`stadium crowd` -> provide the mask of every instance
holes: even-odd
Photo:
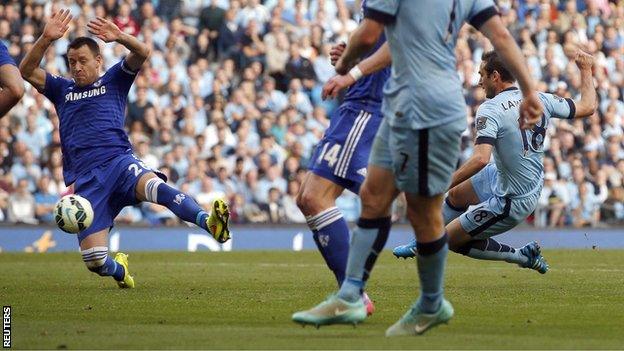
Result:
[[[226,197],[230,203],[233,223],[305,223],[305,219],[294,202],[313,148],[322,136],[339,101],[321,101],[322,85],[335,73],[327,55],[333,43],[344,41],[357,24],[360,6],[353,1],[339,2],[331,0],[150,0],[0,1],[0,37],[17,63],[34,43],[51,11],[69,7],[74,17],[68,36],[56,42],[45,55],[44,68],[55,75],[68,75],[64,54],[71,38],[87,35],[86,24],[94,15],[109,18],[123,30],[138,37],[152,48],[152,55],[136,79],[129,96],[126,124],[136,155],[150,167],[159,169],[184,192],[195,194],[196,200],[206,208],[216,197]],[[572,121],[553,120],[545,136],[545,184],[537,211],[529,221],[539,226],[593,226],[624,222],[624,1],[590,0],[498,0],[501,17],[522,48],[540,90],[576,99],[581,80],[572,58],[577,46],[596,56],[594,75],[600,103],[598,112],[589,119]],[[54,222],[52,211],[56,201],[71,190],[64,186],[57,116],[52,104],[29,85],[25,97],[0,123],[0,222],[25,223]],[[485,38],[468,25],[459,34],[457,49],[458,73],[464,84],[469,126],[464,135],[463,159],[471,154],[474,131],[472,118],[486,94],[478,87],[480,54],[492,48]],[[147,203],[122,210],[117,222],[167,225],[176,223],[176,216],[161,206]],[[356,220],[359,210],[358,197],[348,192],[337,201],[347,220]],[[127,53],[120,44],[102,44],[106,69],[117,62]],[[399,198],[395,207],[395,220],[401,220],[404,206]]]

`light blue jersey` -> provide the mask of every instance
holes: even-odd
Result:
[[[522,94],[517,88],[513,87],[501,92],[493,98],[483,103],[478,109],[475,122],[477,133],[476,144],[489,144],[494,146],[494,156],[498,172],[498,182],[496,196],[518,198],[534,194],[541,190],[543,183],[543,147],[544,139],[550,118],[559,118],[570,119],[574,117],[576,111],[574,103],[571,99],[564,99],[553,94],[539,93],[539,97],[544,106],[544,113],[541,121],[531,130],[520,130],[519,125],[519,107],[522,100]]]
[[[390,126],[417,129],[423,129],[443,125],[466,117],[466,108],[460,80],[456,70],[455,47],[458,33],[464,22],[468,22],[477,29],[490,18],[498,14],[493,0],[368,0],[365,5],[365,17],[386,25],[386,38],[390,47],[392,59],[392,69],[390,78],[384,88],[384,99],[382,111]]]

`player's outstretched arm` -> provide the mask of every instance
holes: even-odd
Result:
[[[349,87],[362,77],[372,74],[382,69],[391,65],[391,57],[388,43],[386,42],[373,54],[355,66],[345,75],[337,75],[331,78],[323,87],[322,97],[324,100],[328,98],[336,98],[341,91]]]
[[[476,144],[472,155],[453,175],[451,184],[449,188],[450,189],[460,184],[471,177],[476,174],[488,164],[490,160],[493,146],[485,143]]]
[[[377,42],[384,29],[384,25],[381,23],[369,18],[365,18],[351,35],[343,53],[336,63],[335,67],[338,74],[346,74],[351,68],[355,66],[360,57],[371,50]]]
[[[575,62],[580,71],[581,77],[581,85],[580,90],[581,96],[580,101],[575,101],[576,112],[574,118],[581,118],[590,116],[594,114],[597,108],[597,96],[593,81],[592,68],[594,60],[594,57],[580,50],[576,53]]]
[[[24,83],[18,69],[12,64],[5,64],[0,67],[0,86],[2,89],[0,92],[0,118],[10,111],[12,107],[16,105],[24,95]]]
[[[41,35],[34,44],[32,48],[26,55],[20,64],[19,69],[22,77],[38,90],[42,92],[45,88],[46,73],[43,69],[39,67],[47,48],[56,40],[62,37],[68,29],[72,17],[69,9],[65,9],[52,14],[45,26]]]
[[[134,71],[138,71],[151,53],[149,47],[133,36],[123,32],[112,22],[98,16],[96,19],[90,21],[87,25],[89,32],[107,43],[114,41],[123,45],[131,52],[126,56],[125,61],[127,67]]]
[[[541,120],[543,110],[543,106],[535,90],[535,85],[525,62],[522,52],[509,32],[503,24],[499,16],[493,16],[484,23],[479,29],[492,43],[496,51],[500,56],[506,66],[518,82],[524,97],[520,109],[520,126],[524,129],[530,129]]]

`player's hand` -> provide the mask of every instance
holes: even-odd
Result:
[[[337,62],[335,65],[335,69],[338,74],[340,75],[344,75],[348,73],[348,71],[353,67],[348,65],[347,64],[343,59],[343,57],[341,57]]]
[[[335,98],[339,95],[341,91],[355,83],[355,79],[349,74],[344,75],[337,75],[328,80],[325,84],[322,91],[322,99],[325,100],[328,98]]]
[[[346,47],[346,43],[345,42],[341,42],[331,47],[330,53],[330,58],[331,64],[335,66],[337,62],[342,55]]]
[[[576,64],[580,70],[588,70],[592,68],[594,61],[594,57],[591,55],[579,49],[576,53],[575,58],[575,62]]]
[[[541,119],[543,112],[543,106],[536,92],[532,91],[524,97],[522,102],[520,106],[520,129],[530,129],[534,127]]]
[[[69,28],[69,24],[72,19],[72,16],[69,9],[63,9],[58,12],[53,13],[43,29],[42,36],[52,41],[59,39],[66,33]]]
[[[96,19],[90,21],[87,25],[89,32],[97,37],[107,43],[119,40],[123,32],[113,23],[101,17],[97,17]]]

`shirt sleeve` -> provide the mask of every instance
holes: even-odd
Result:
[[[541,95],[545,110],[550,113],[551,117],[555,118],[566,119],[573,119],[576,113],[576,109],[575,104],[573,100],[568,98],[563,98],[553,94],[542,93]]]
[[[13,59],[10,55],[8,51],[8,49],[1,41],[0,43],[0,66],[2,66],[6,64],[9,64],[14,66],[16,65]]]
[[[487,144],[494,145],[495,140],[497,139],[499,128],[499,124],[496,118],[495,119],[496,114],[493,107],[487,103],[483,103],[479,108],[476,115],[475,121],[476,135],[476,139],[475,144]]]
[[[493,0],[475,0],[467,16],[467,20],[471,25],[477,29],[480,29],[481,26],[491,18],[498,15],[498,10],[495,5]]]
[[[130,89],[130,88],[133,83],[138,71],[134,71],[130,69],[124,59],[113,66],[107,71],[106,75],[110,75],[110,81],[119,86],[126,94]]]
[[[63,94],[65,90],[65,88],[70,82],[68,79],[48,73],[46,72],[45,86],[44,88],[43,95],[46,96],[54,105],[61,103],[63,98]]]
[[[389,24],[394,23],[398,11],[399,1],[401,0],[367,0],[364,6],[364,17],[374,20],[383,24]]]

